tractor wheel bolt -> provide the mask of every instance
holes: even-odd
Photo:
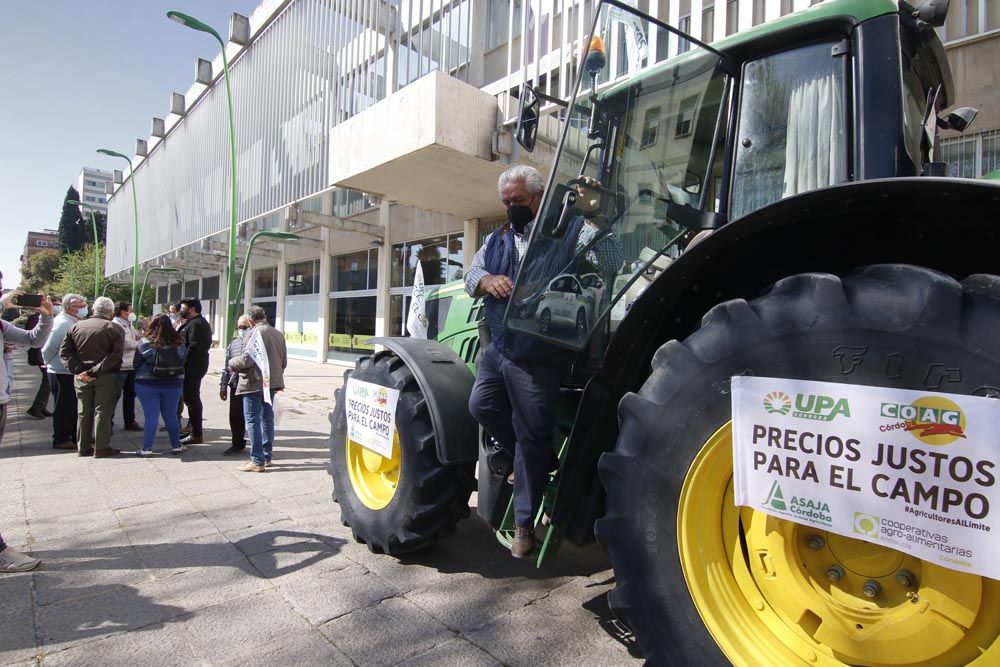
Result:
[[[903,569],[895,574],[895,579],[898,584],[906,588],[912,588],[915,584],[915,577],[912,572],[905,569]]]
[[[827,569],[826,573],[828,580],[835,583],[842,579],[845,573],[842,567],[838,565],[832,565]]]
[[[863,592],[866,597],[873,598],[877,597],[881,592],[882,589],[880,584],[874,580],[870,580],[864,583]]]
[[[808,547],[812,550],[817,551],[821,549],[826,545],[826,540],[820,535],[812,535],[808,538],[807,543]]]

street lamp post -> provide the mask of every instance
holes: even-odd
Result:
[[[135,303],[137,281],[138,267],[139,229],[137,202],[134,170],[131,159],[127,156],[121,153],[107,149],[97,149],[98,153],[114,157],[118,157],[127,160],[129,167],[129,179],[131,183],[133,202],[134,224],[134,263],[132,281],[132,303]]]
[[[133,302],[133,308],[137,310],[141,309],[141,304],[144,293],[150,274],[155,272],[166,273],[180,273],[179,269],[171,267],[152,267],[146,271],[139,295],[139,302]]]
[[[100,245],[96,217],[96,210],[91,206],[77,200],[67,200],[67,203],[89,209],[92,223],[93,234],[95,249],[95,285],[94,296],[95,300],[99,294],[100,288]]]
[[[284,241],[296,241],[301,240],[300,236],[294,233],[275,231],[259,231],[253,235],[249,241],[245,260],[235,292],[236,298],[241,294],[244,288],[246,275],[250,262],[253,247],[259,238],[271,238]],[[231,319],[235,319],[235,311],[238,303],[233,303],[230,307],[232,312],[227,312],[227,317]]]
[[[233,106],[225,42],[215,29],[190,15],[175,11],[167,11],[167,17],[186,27],[212,35],[220,43],[223,62],[223,70],[227,97],[231,164],[231,211],[228,250],[227,273],[227,296],[223,324],[223,332],[219,340],[228,340],[233,332],[233,323],[232,316],[235,294],[234,288],[235,266],[235,251],[237,227],[237,179],[236,150]]]

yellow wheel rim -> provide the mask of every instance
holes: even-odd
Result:
[[[401,468],[401,454],[398,430],[393,435],[392,455],[389,459],[347,438],[346,443],[346,458],[349,477],[356,495],[367,508],[374,510],[380,510],[387,506],[394,497],[399,480]]]
[[[726,424],[710,437],[689,468],[680,496],[677,519],[679,556],[686,583],[704,624],[727,657],[737,666],[836,665],[949,667],[963,665],[1000,666],[1000,582],[947,569],[893,550],[778,519],[733,504],[731,424]],[[866,596],[864,587],[874,581],[881,589],[874,598]],[[834,582],[828,572],[836,567],[841,576]]]

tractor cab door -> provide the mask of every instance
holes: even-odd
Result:
[[[615,73],[625,73],[623,65],[611,70],[616,59],[588,53],[576,92],[567,110],[557,159],[521,266],[507,313],[506,325],[512,330],[578,350],[587,346],[596,328],[606,332],[621,320],[639,288],[650,281],[677,253],[676,242],[712,224],[721,180],[712,169],[724,149],[725,117],[731,79],[719,54],[696,44],[682,44],[680,55],[616,81]],[[631,16],[628,28],[650,43],[667,43],[680,38],[652,21]],[[620,8],[606,6],[596,20],[596,35],[620,35]],[[621,48],[621,58],[628,57],[627,49]]]

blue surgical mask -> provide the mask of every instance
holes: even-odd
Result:
[[[78,310],[77,317],[82,319],[87,317],[89,313],[88,307],[87,306],[83,306]]]
[[[62,311],[62,307],[59,305],[54,305],[53,308],[53,316],[59,315]]]

